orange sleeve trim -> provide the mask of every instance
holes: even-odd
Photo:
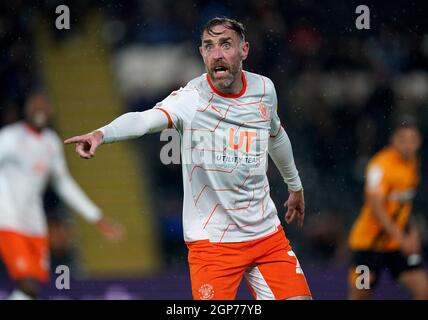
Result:
[[[168,112],[165,109],[157,107],[155,109],[162,111],[166,116],[168,120],[168,129],[172,128],[173,127],[173,123],[171,117]]]

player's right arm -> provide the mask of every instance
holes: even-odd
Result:
[[[414,241],[414,237],[407,236],[394,222],[389,214],[385,211],[385,203],[387,195],[387,190],[389,189],[388,180],[385,174],[386,169],[379,165],[372,165],[368,167],[366,186],[366,195],[368,203],[372,209],[374,215],[383,230],[392,238],[399,243],[401,251],[406,255],[410,255],[419,252],[419,247],[417,241]]]
[[[397,241],[400,242],[403,237],[402,231],[398,228],[391,218],[387,213],[384,208],[385,198],[383,195],[376,193],[368,193],[367,198],[368,202],[371,207],[375,217],[381,226],[384,231],[390,236]]]
[[[2,163],[10,153],[11,149],[11,145],[13,145],[15,141],[10,133],[10,131],[6,131],[6,129],[4,128],[0,130],[0,165],[1,167]]]
[[[80,157],[87,159],[92,158],[95,154],[97,148],[103,143],[109,143],[140,137],[147,133],[160,131],[168,127],[170,123],[170,120],[162,110],[156,109],[152,109],[142,112],[131,112],[120,116],[107,125],[92,132],[87,134],[70,138],[64,141],[65,144],[75,143],[75,148]]]
[[[5,144],[6,140],[4,138],[4,134],[3,130],[0,130],[0,167],[6,153],[5,149]]]
[[[94,156],[97,148],[102,144],[140,137],[147,133],[154,133],[173,126],[176,128],[180,128],[183,122],[191,118],[197,104],[199,96],[197,90],[191,87],[186,87],[172,93],[166,98],[152,109],[142,112],[133,112],[127,113],[117,118],[107,125],[90,133],[80,136],[70,138],[64,141],[65,144],[76,143],[76,151],[83,159],[89,159]]]
[[[407,256],[414,254],[420,253],[420,243],[417,236],[412,232],[408,235],[403,232],[393,221],[390,216],[386,213],[384,207],[385,199],[381,195],[375,194],[370,194],[367,196],[370,205],[371,205],[374,215],[384,231],[392,238],[399,243],[401,251]],[[412,230],[414,227],[412,225]]]

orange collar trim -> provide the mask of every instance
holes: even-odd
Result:
[[[24,125],[28,132],[33,135],[37,137],[40,137],[41,135],[41,131],[38,130],[29,124],[30,123],[24,122]]]
[[[243,82],[243,86],[240,92],[236,94],[230,94],[224,93],[220,91],[212,84],[211,80],[208,75],[208,72],[206,75],[207,80],[212,90],[218,95],[222,97],[229,98],[238,98],[242,96],[246,91],[247,87],[247,83],[246,78],[244,71],[242,71],[241,74],[241,78]]]

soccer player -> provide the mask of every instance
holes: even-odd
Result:
[[[53,187],[61,198],[91,223],[95,223],[106,237],[111,240],[118,240],[121,236],[121,226],[103,217],[101,211],[82,191],[70,175],[64,158],[62,142],[55,132],[47,127],[51,111],[50,104],[45,94],[39,92],[29,95],[25,108],[25,120],[5,127],[0,132],[0,254],[11,278],[15,281],[16,288],[8,298],[20,300],[39,298],[40,284],[48,280],[49,272],[49,251],[47,237],[47,225],[43,205],[42,196],[48,181],[52,182]]]
[[[304,200],[302,184],[294,162],[291,144],[277,114],[277,98],[273,82],[266,77],[242,70],[242,65],[249,52],[249,43],[245,40],[243,24],[228,18],[214,18],[207,23],[202,31],[200,51],[206,68],[206,73],[190,81],[185,87],[173,92],[151,110],[124,114],[106,126],[87,134],[67,139],[64,143],[76,143],[76,151],[82,158],[89,159],[93,157],[99,145],[136,137],[168,128],[173,128],[180,133],[184,192],[183,215],[184,239],[187,245],[193,299],[234,299],[241,279],[245,277],[256,299],[311,299],[311,294],[302,270],[280,223],[275,206],[269,194],[269,185],[266,173],[267,152],[271,156],[288,186],[289,197],[285,205],[288,209],[284,219],[289,223],[296,219],[300,227],[304,223]]]
[[[353,265],[349,273],[349,299],[367,299],[371,297],[383,269],[388,269],[392,276],[407,288],[414,299],[428,299],[428,279],[422,264],[421,244],[416,226],[410,218],[412,203],[419,180],[419,170],[418,151],[421,145],[421,136],[416,120],[410,117],[403,117],[395,126],[388,146],[376,154],[370,161],[367,168],[365,190],[365,202],[358,217],[351,230],[348,244],[353,252]],[[356,285],[357,276],[356,269],[360,264],[369,268],[369,287],[359,289]]]

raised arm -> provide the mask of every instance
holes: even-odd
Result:
[[[67,144],[76,143],[76,151],[83,159],[89,159],[93,157],[99,145],[103,143],[110,143],[118,141],[140,137],[147,133],[157,132],[170,126],[171,121],[163,110],[154,108],[143,112],[130,112],[118,117],[109,124],[90,133],[83,135],[70,138],[63,142]]]
[[[73,137],[64,141],[65,144],[76,143],[76,151],[83,159],[89,159],[94,156],[98,146],[103,143],[109,143],[139,137],[147,133],[151,133],[158,132],[164,129],[173,127],[179,129],[185,119],[189,119],[198,105],[199,94],[197,89],[192,86],[187,86],[173,92],[170,95],[160,102],[152,109],[142,112],[135,112],[127,113],[117,118],[108,125],[87,134],[80,136]]]

